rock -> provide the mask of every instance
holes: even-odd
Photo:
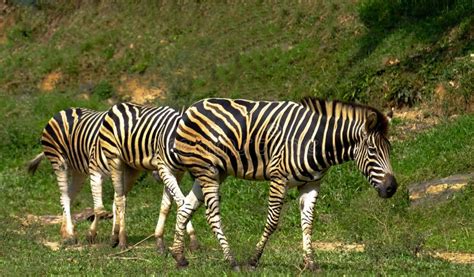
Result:
[[[419,183],[413,184],[408,186],[410,205],[415,206],[436,201],[440,201],[448,199],[453,193],[462,189],[468,186],[469,182],[474,181],[474,173],[469,174],[463,174],[453,175],[445,178]]]

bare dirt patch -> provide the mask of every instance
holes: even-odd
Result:
[[[45,77],[41,82],[39,85],[39,89],[42,91],[46,92],[50,92],[54,90],[58,84],[63,78],[63,74],[61,72],[55,71],[56,72],[52,72],[45,76]]]
[[[7,42],[7,38],[5,28],[5,17],[0,15],[0,44],[5,44]]]
[[[332,242],[316,241],[312,243],[315,250],[324,251],[331,251],[350,252],[364,252],[365,248],[364,244],[351,243],[337,242]]]
[[[24,217],[12,216],[15,218],[24,226],[26,227],[30,226],[34,224],[47,225],[53,225],[62,223],[62,215],[40,215],[40,216],[32,214],[28,214]],[[78,213],[73,214],[72,217],[74,221],[78,222],[87,220],[91,221],[94,217],[94,212],[93,208],[85,208],[84,210]],[[112,213],[106,212],[100,215],[100,219],[105,219],[112,218]]]
[[[474,253],[468,253],[448,252],[434,252],[430,254],[432,255],[431,256],[445,260],[446,260],[453,263],[466,264],[474,264]]]
[[[166,93],[164,88],[150,85],[149,81],[136,78],[122,77],[121,80],[122,85],[118,89],[119,94],[124,98],[132,102],[139,104],[143,104],[148,103],[156,99],[166,99]]]
[[[424,131],[427,130],[440,123],[439,117],[434,114],[427,108],[404,108],[400,109],[395,109],[393,112],[393,122],[399,122],[391,126],[390,139],[392,141],[397,141],[404,140]]]

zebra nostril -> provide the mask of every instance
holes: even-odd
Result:
[[[393,188],[394,187],[390,186],[386,188],[387,193],[390,193],[388,194],[392,193],[393,189]]]

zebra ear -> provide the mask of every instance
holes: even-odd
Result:
[[[375,129],[377,125],[377,115],[375,112],[371,111],[367,113],[367,115],[365,127],[366,127],[366,131],[371,131]]]

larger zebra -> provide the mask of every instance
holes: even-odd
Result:
[[[257,265],[268,239],[277,227],[284,198],[288,188],[297,187],[300,193],[299,198],[305,267],[313,270],[318,267],[314,261],[311,242],[314,206],[318,195],[320,180],[329,166],[355,159],[358,168],[367,178],[382,198],[389,198],[395,193],[397,186],[389,160],[390,144],[387,138],[387,120],[383,114],[371,107],[334,101],[330,102],[306,97],[301,103],[281,101],[257,101],[222,99],[205,99],[194,104],[186,111],[178,125],[175,143],[175,150],[181,162],[196,179],[195,185],[178,212],[177,218],[175,238],[171,251],[179,267],[189,265],[183,253],[183,228],[203,200],[206,205],[206,217],[223,250],[225,259],[236,269],[239,269],[222,229],[219,205],[219,185],[227,175],[233,175],[243,179],[260,180],[270,180],[269,203],[267,219],[263,234],[256,246],[255,253],[249,262],[252,267]]]
[[[95,149],[99,131],[107,112],[100,112],[83,108],[70,108],[59,112],[50,119],[43,130],[41,140],[43,151],[27,164],[30,173],[34,173],[42,160],[46,158],[51,162],[58,184],[61,195],[60,200],[63,211],[63,220],[60,231],[64,244],[70,244],[77,243],[77,237],[74,230],[74,226],[71,215],[71,205],[78,193],[82,189],[85,179],[90,175],[95,217],[87,235],[87,240],[92,243],[96,237],[99,217],[106,213],[102,199],[102,182],[110,173],[103,154]],[[157,242],[161,242],[164,228],[164,222],[171,206],[170,195],[165,191],[161,205],[160,215],[155,231]],[[194,234],[192,227],[189,223],[188,229]],[[91,163],[92,159],[98,159],[98,162]],[[98,168],[97,163],[103,166]]]
[[[169,211],[167,203],[172,195],[179,207],[184,201],[184,196],[178,185],[183,173],[178,167],[177,158],[172,148],[174,141],[176,126],[181,117],[180,113],[169,107],[152,107],[127,103],[121,103],[112,107],[106,115],[100,128],[96,151],[103,153],[105,162],[97,159],[93,160],[101,163],[95,166],[101,168],[106,167],[110,170],[115,192],[114,201],[117,213],[117,220],[113,226],[112,236],[114,242],[122,248],[126,247],[125,214],[126,195],[131,189],[136,178],[141,171],[155,171],[157,176],[164,182],[166,189],[164,189],[161,213]],[[160,216],[155,233],[157,240],[158,251],[165,252],[164,244],[162,239],[165,216]],[[191,250],[198,246],[194,231],[191,225],[187,225],[191,243]]]

